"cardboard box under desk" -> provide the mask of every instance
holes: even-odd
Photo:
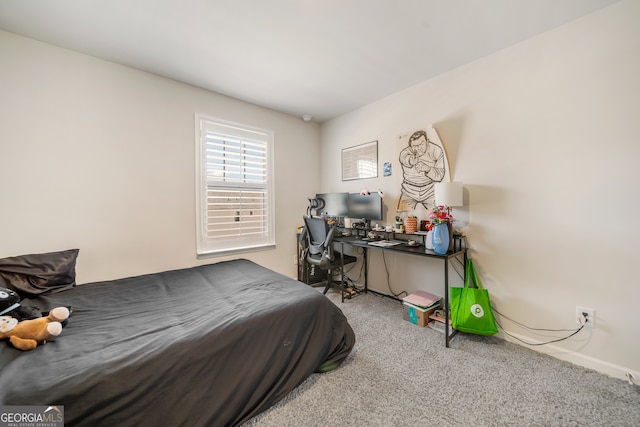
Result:
[[[430,308],[425,310],[415,306],[403,303],[403,318],[411,323],[415,324],[419,326],[424,327],[428,325],[429,319],[429,315],[433,313],[438,306]]]

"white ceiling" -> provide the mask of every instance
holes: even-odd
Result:
[[[322,122],[575,19],[619,0],[149,0],[1,0],[0,5],[0,29],[150,72],[293,115],[311,114],[314,121]]]

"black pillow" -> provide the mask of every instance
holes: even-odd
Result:
[[[5,287],[16,291],[22,298],[64,291],[76,286],[76,274],[75,267],[79,249],[71,249],[63,251],[39,254],[24,255],[0,259],[0,282]]]

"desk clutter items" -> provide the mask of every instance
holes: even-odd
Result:
[[[451,321],[453,328],[462,332],[488,336],[498,333],[498,329],[492,312],[489,295],[487,290],[483,288],[475,270],[472,260],[469,258],[466,263],[466,270],[464,288],[450,287],[451,303]]]
[[[438,331],[442,333],[446,333],[445,324],[445,311],[441,309],[436,309],[429,317],[429,321],[428,325],[429,327]],[[448,320],[450,326],[451,322],[450,316]]]
[[[402,233],[404,230],[404,225],[401,217],[400,216],[396,216],[395,219],[395,227],[394,231],[398,233]]]
[[[440,306],[442,298],[438,296],[425,291],[419,290],[403,298],[403,318],[411,323],[424,327],[428,324],[430,315]]]
[[[418,222],[417,217],[413,216],[408,216],[410,217],[405,218],[404,223],[405,233],[410,234],[415,233],[417,230]]]
[[[369,240],[368,245],[379,247],[386,247],[395,246],[401,244],[401,242],[400,241],[386,240],[376,240],[374,241],[370,241]]]

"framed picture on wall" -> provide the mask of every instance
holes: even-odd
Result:
[[[378,156],[378,140],[346,148],[342,150],[342,180],[344,181],[368,178],[373,178],[378,176],[377,158]]]

